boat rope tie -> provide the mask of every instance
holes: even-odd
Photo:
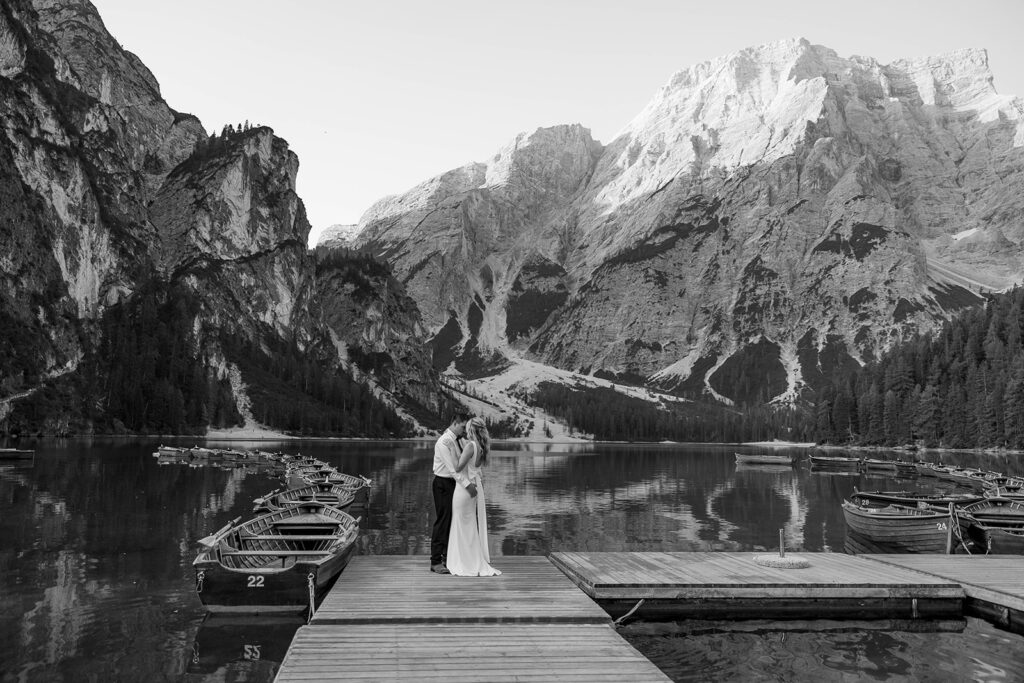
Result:
[[[645,603],[645,599],[640,599],[628,612],[612,622],[614,626],[619,626],[634,613]]]
[[[197,578],[196,589],[197,593],[202,593],[203,587],[203,583],[205,575],[205,570],[201,569],[197,573]]]
[[[972,555],[971,551],[964,540],[960,528],[960,524],[959,515],[956,507],[951,502],[950,507],[950,524],[951,522],[953,532],[968,555]]]
[[[309,599],[309,611],[307,623],[310,623],[314,614],[315,608],[315,576],[311,571],[307,576]]]

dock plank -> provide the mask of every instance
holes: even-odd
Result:
[[[962,599],[965,593],[955,580],[927,575],[845,554],[809,553],[799,555],[810,562],[810,567],[802,569],[785,569],[766,567],[755,562],[756,553],[592,553],[552,553],[550,560],[593,599],[695,599],[699,597],[757,599],[804,597],[826,599],[830,597],[844,598],[871,597]]]
[[[348,624],[393,621],[408,623],[547,623],[609,623],[611,618],[545,557],[529,557],[519,556],[496,558],[494,563],[504,574],[496,577],[454,577],[430,572],[427,558],[420,556],[360,556],[353,559],[323,601],[312,620],[312,624]]]
[[[408,624],[391,622],[338,625],[313,624],[299,629],[276,677],[277,683],[349,680],[372,681],[655,681],[662,683],[669,679],[607,624],[498,624],[482,626],[471,624]]]
[[[935,555],[926,554],[902,555],[864,555],[860,556],[881,564],[913,570],[961,583],[967,597],[986,601],[999,606],[1024,612],[1024,557],[1008,555]]]

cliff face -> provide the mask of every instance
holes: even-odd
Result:
[[[173,291],[196,304],[188,334],[195,338],[197,356],[211,381],[232,382],[236,401],[247,402],[228,350],[293,348],[333,372],[359,371],[337,347],[320,310],[341,308],[349,312],[345,333],[381,337],[380,324],[367,310],[392,300],[395,288],[365,293],[359,306],[346,297],[344,286],[318,288],[316,259],[305,248],[310,226],[295,188],[298,157],[266,127],[209,138],[196,118],[177,113],[162,100],[155,77],[107,33],[95,9],[85,0],[17,0],[0,6],[0,106],[5,124],[0,152],[0,320],[7,333],[0,336],[0,419],[10,411],[10,397],[31,393],[49,378],[73,373],[85,357],[105,343],[100,322],[111,308],[128,301],[144,286],[147,292]],[[408,371],[426,370],[413,378],[417,403],[437,407],[437,386],[424,345],[413,343],[403,353],[423,356],[409,361]],[[386,402],[402,402],[400,393],[389,394],[369,372],[361,380]]]
[[[124,52],[106,32],[92,6],[84,2],[30,2],[19,0],[0,7],[0,101],[4,123],[0,157],[0,186],[3,192],[0,273],[0,305],[9,323],[19,325],[35,347],[32,359],[20,352],[4,382],[9,391],[37,378],[74,368],[83,352],[79,323],[91,320],[132,291],[139,272],[148,269],[147,249],[155,241],[145,208],[166,173],[186,157],[204,132],[196,119],[175,113],[162,100],[152,75],[132,56]]]
[[[389,262],[415,299],[428,329],[441,331],[435,342],[435,354],[442,366],[450,358],[485,358],[509,348],[508,317],[519,328],[545,319],[536,311],[552,307],[545,287],[562,287],[530,273],[563,272],[559,263],[570,250],[571,228],[566,222],[565,208],[586,184],[602,147],[579,125],[544,129],[518,136],[485,164],[471,164],[433,179],[400,196],[383,199],[365,213],[356,243],[377,252]]]
[[[869,58],[844,58],[802,39],[751,48],[678,72],[618,137],[602,149],[579,126],[542,130],[520,140],[555,139],[559,144],[533,145],[528,161],[517,162],[523,145],[515,144],[498,155],[517,170],[492,183],[489,164],[465,167],[369,209],[357,241],[394,262],[442,347],[453,347],[455,357],[478,345],[508,356],[521,355],[559,367],[736,401],[791,400],[844,365],[869,359],[914,331],[933,328],[957,309],[981,302],[980,293],[1024,280],[1021,243],[1024,238],[1024,107],[1019,99],[996,94],[983,50],[883,64]]]

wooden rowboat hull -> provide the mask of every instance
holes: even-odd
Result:
[[[787,455],[761,454],[745,454],[735,453],[736,464],[767,464],[792,466],[792,458]]]
[[[918,553],[949,553],[954,542],[952,534],[950,513],[898,514],[886,514],[879,510],[867,510],[844,501],[843,510],[847,528],[870,541],[893,549],[899,552]]]
[[[309,574],[314,576],[314,604],[318,605],[351,559],[356,549],[354,540],[340,552],[321,562],[298,562],[287,568],[234,569],[225,567],[214,559],[203,560],[201,555],[194,564],[197,580],[197,590],[202,604],[212,613],[245,613],[250,614],[301,613],[309,608]]]
[[[308,502],[321,502],[341,510],[347,510],[353,503],[355,499],[355,493],[348,489],[337,485],[327,484],[313,484],[295,489],[290,489],[258,499],[254,508],[255,512],[270,512]]]
[[[33,450],[1,448],[0,451],[0,460],[10,460],[33,459],[35,452]]]
[[[828,469],[850,471],[857,471],[860,467],[860,460],[856,458],[833,457],[825,456],[810,456],[810,462],[812,469]]]
[[[1008,529],[982,526],[981,528],[988,554],[1007,554],[1024,555],[1024,529]]]

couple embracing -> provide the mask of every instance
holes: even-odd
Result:
[[[490,450],[490,438],[483,419],[459,412],[436,443],[434,448],[432,493],[436,514],[431,537],[431,572],[464,576],[497,576],[502,572],[490,566],[485,505],[481,475]]]

